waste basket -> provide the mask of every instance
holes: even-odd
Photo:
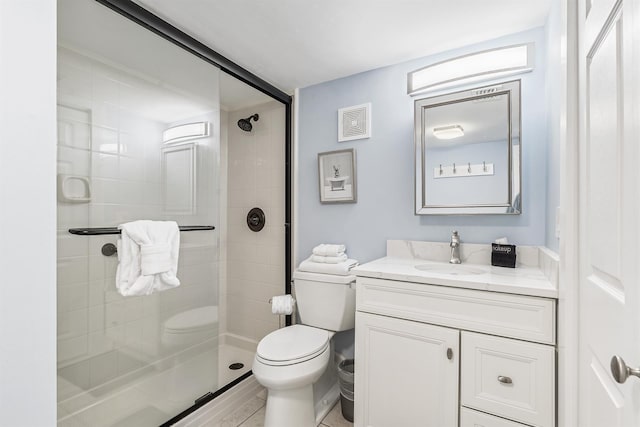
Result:
[[[340,387],[341,403],[342,416],[347,420],[353,422],[354,404],[354,359],[347,359],[340,362],[338,366],[338,375]]]

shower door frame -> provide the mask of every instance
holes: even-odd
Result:
[[[255,75],[212,49],[131,0],[94,0],[187,51],[263,93],[285,105],[285,257],[285,294],[291,294],[292,254],[292,234],[291,230],[292,210],[292,106],[293,100],[291,96]],[[249,371],[230,383],[213,392],[208,393],[196,400],[194,405],[165,422],[161,427],[170,426],[194,412],[253,374]],[[286,326],[290,325],[292,320],[290,316],[286,316]]]

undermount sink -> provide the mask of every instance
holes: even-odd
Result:
[[[451,275],[474,275],[481,274],[485,273],[485,270],[469,266],[454,264],[447,265],[431,264],[425,264],[414,267],[419,270],[438,274]]]

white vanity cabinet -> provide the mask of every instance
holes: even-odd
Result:
[[[556,379],[555,333],[556,301],[552,298],[505,293],[358,276],[357,281],[355,400],[355,427],[411,427],[415,426],[448,427],[554,427]]]
[[[362,420],[362,426],[457,426],[459,366],[459,330],[449,328],[366,313],[356,312],[357,347],[358,351],[356,393],[365,395],[366,399],[358,400],[361,411],[357,417]]]

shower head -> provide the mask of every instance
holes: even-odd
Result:
[[[247,118],[238,120],[237,124],[238,124],[239,128],[243,130],[243,131],[250,132],[252,129],[251,119],[255,120],[253,121],[257,121],[259,120],[259,116],[257,113],[250,116]]]

